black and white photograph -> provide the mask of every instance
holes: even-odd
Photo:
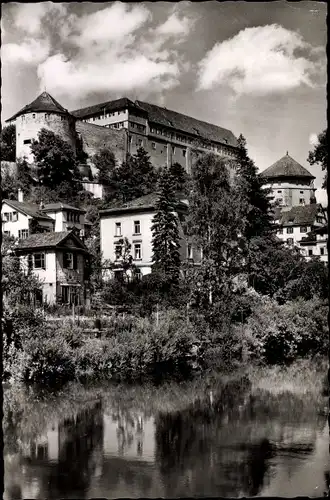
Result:
[[[327,3],[319,1],[212,1],[200,2],[3,2],[1,6],[1,157],[2,417],[4,480],[3,500],[159,498],[330,497],[328,198],[327,51]]]

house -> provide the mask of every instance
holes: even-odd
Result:
[[[274,203],[279,206],[288,209],[294,206],[298,206],[309,205],[315,198],[314,177],[310,172],[290,156],[287,151],[287,154],[265,170],[260,173],[260,177],[263,179],[265,188],[270,188]]]
[[[152,193],[131,201],[115,208],[104,209],[100,211],[100,232],[101,252],[105,260],[120,264],[123,249],[122,240],[126,237],[131,245],[131,254],[133,258],[133,263],[137,266],[138,272],[144,275],[151,273],[152,261],[152,233],[151,229],[154,217],[156,213],[156,204],[158,197],[157,193]],[[196,262],[200,261],[200,252],[194,248],[185,235],[182,222],[187,211],[187,203],[184,197],[179,197],[177,208],[177,214],[179,221],[179,231],[181,239],[181,245],[180,249],[181,259],[185,261]]]
[[[323,257],[322,260],[327,261],[327,249],[326,245],[327,237],[327,233],[324,229],[327,223],[327,214],[321,204],[311,204],[304,206],[295,206],[288,210],[281,210],[279,206],[275,211],[274,219],[278,226],[277,235],[279,239],[290,245],[295,245],[299,247],[303,255],[310,257],[314,255],[319,255]],[[305,240],[309,233],[314,234],[312,241],[309,236],[308,245]]]
[[[72,231],[40,233],[30,235],[25,239],[19,240],[14,251],[17,256],[19,256],[21,265],[25,272],[32,272],[41,280],[41,288],[39,293],[36,298],[37,302],[52,304],[60,303],[65,304],[88,305],[89,301],[88,272],[88,265],[89,253],[83,242],[79,238],[73,229]]]
[[[55,225],[55,221],[37,205],[18,201],[5,199],[2,202],[1,216],[2,220],[2,233],[17,238],[22,239],[27,238],[32,231],[37,229],[39,233],[43,231],[45,232],[54,231]]]
[[[40,204],[27,203],[22,201],[8,200],[3,200],[2,205],[2,232],[6,235],[21,239],[27,238],[31,234],[35,232],[53,231],[58,232],[68,231],[75,229],[81,238],[87,237],[90,232],[91,223],[85,220],[85,215],[86,211],[67,204],[60,203]],[[22,199],[21,194],[18,198]]]

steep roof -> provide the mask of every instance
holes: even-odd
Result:
[[[309,205],[292,207],[290,210],[282,212],[279,218],[279,224],[286,226],[287,225],[314,225],[317,213],[324,210],[320,204],[311,204]]]
[[[63,231],[61,232],[49,232],[33,234],[29,236],[25,239],[19,241],[15,249],[17,251],[22,250],[35,249],[39,248],[40,249],[58,246],[70,237],[76,241],[84,252],[88,251],[85,246],[81,240],[77,237],[74,231]]]
[[[182,131],[190,134],[196,136],[213,141],[223,143],[235,147],[237,146],[237,140],[231,131],[216,125],[208,123],[186,115],[152,104],[137,100],[134,102],[127,98],[123,98],[112,101],[104,102],[96,105],[72,111],[71,114],[80,119],[99,113],[104,113],[124,108],[128,108],[134,110],[147,116],[149,121],[153,123]]]
[[[68,111],[63,107],[47,92],[43,92],[32,102],[24,107],[10,118],[6,122],[10,121],[23,114],[33,112],[47,112],[61,114],[68,114]]]
[[[162,107],[137,100],[136,102],[137,106],[147,112],[149,121],[161,125],[179,130],[209,140],[228,144],[230,146],[237,147],[237,140],[234,135],[230,130],[197,119]]]
[[[56,203],[50,203],[45,205],[43,209],[41,209],[42,212],[55,211],[59,211],[63,209],[78,211],[82,213],[85,213],[86,211],[70,205],[65,203],[58,202]]]
[[[42,219],[49,220],[54,222],[54,219],[53,219],[47,215],[41,212],[40,208],[35,204],[23,202],[21,202],[14,200],[5,199],[1,202],[7,204],[18,211],[28,216],[30,216],[37,219]]]
[[[261,177],[269,179],[273,179],[285,177],[293,177],[309,179],[315,179],[315,177],[305,168],[296,161],[287,153],[286,155],[269,167],[260,173]]]

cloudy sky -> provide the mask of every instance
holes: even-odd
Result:
[[[146,100],[230,129],[237,137],[241,132],[246,137],[250,156],[254,159],[259,169],[263,170],[287,152],[304,166],[310,168],[306,159],[316,137],[326,126],[326,4],[312,1],[290,2],[211,2],[197,3],[183,2],[127,3],[53,3],[47,2],[31,4],[6,3],[2,5],[2,122],[32,100],[45,89],[69,110],[124,96],[134,99]],[[322,174],[320,168],[313,167],[317,188],[321,185]],[[319,201],[325,202],[324,192],[317,191]]]

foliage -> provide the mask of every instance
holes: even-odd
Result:
[[[1,193],[2,199],[10,199],[14,200],[17,199],[17,182],[15,176],[10,174],[7,170],[1,176]]]
[[[15,162],[16,158],[16,125],[12,124],[2,128],[1,133],[0,141],[1,153],[1,160],[6,161]]]
[[[152,234],[153,270],[163,272],[168,279],[170,283],[177,283],[179,279],[180,269],[180,238],[178,224],[178,218],[176,214],[175,184],[171,173],[165,168],[159,180],[158,191],[158,197],[156,205],[156,213],[153,219],[151,228]]]
[[[257,307],[249,318],[244,329],[244,338],[249,356],[252,360],[263,361],[269,364],[275,364],[292,361],[300,357],[308,357],[318,354],[326,355],[328,348],[327,303],[316,298],[309,301],[298,300],[279,305],[275,300],[265,299],[261,305]]]
[[[203,255],[201,266],[196,270],[194,297],[193,296],[195,306],[210,310],[217,308],[219,313],[221,309],[225,312],[230,302],[233,288],[233,280],[241,269],[245,247],[245,241],[243,237],[245,226],[245,203],[236,187],[231,186],[225,160],[211,153],[199,158],[194,166],[192,174],[192,188],[189,198],[189,211],[187,223],[188,234],[192,237],[196,246],[202,249]]]
[[[116,161],[114,153],[108,148],[104,148],[100,150],[97,154],[95,154],[92,160],[94,164],[98,171],[97,174],[97,178],[98,182],[102,184],[107,186],[111,185],[114,170],[116,167]]]
[[[31,152],[33,153],[37,169],[38,180],[42,186],[53,191],[55,186],[62,186],[62,192],[64,184],[66,187],[65,191],[70,189],[76,192],[80,190],[81,186],[78,182],[80,174],[78,170],[74,152],[70,144],[64,140],[58,135],[51,131],[43,128],[38,132],[38,140],[33,140],[31,146]]]
[[[16,178],[17,184],[17,188],[22,190],[24,196],[28,195],[30,193],[31,187],[31,173],[30,168],[25,157],[21,158],[20,158],[16,160],[17,170]]]
[[[327,188],[328,168],[328,131],[327,129],[318,135],[318,143],[315,145],[313,150],[309,152],[307,160],[311,165],[320,164],[322,168],[325,172],[325,175],[323,183],[322,188]]]
[[[178,192],[183,192],[186,190],[188,181],[188,176],[185,170],[181,165],[180,163],[176,162],[169,167],[169,173],[172,175],[173,179],[174,186],[174,190]]]
[[[139,148],[134,156],[128,156],[127,160],[120,166],[114,170],[108,194],[107,201],[112,201],[115,199],[120,202],[124,203],[139,197],[153,192],[156,186],[157,180],[157,175],[155,170],[150,161],[150,157],[143,148]]]

